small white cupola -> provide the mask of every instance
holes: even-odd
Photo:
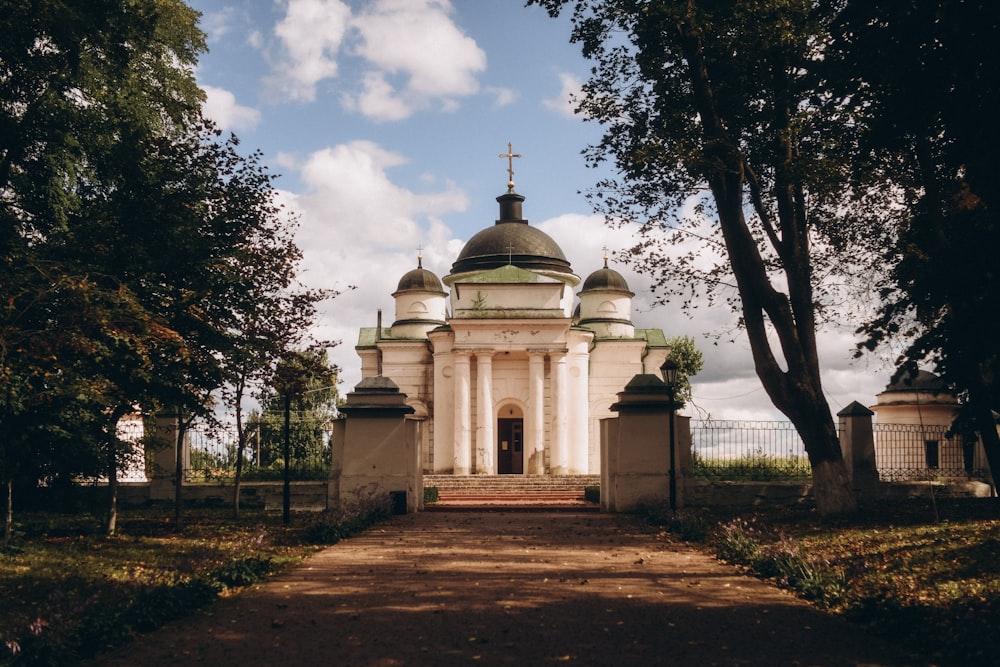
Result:
[[[401,339],[427,338],[427,332],[446,323],[446,309],[447,295],[439,278],[432,272],[422,267],[422,256],[418,253],[418,266],[402,276],[395,291],[392,295],[395,301],[395,319],[391,328],[391,337]]]
[[[623,276],[616,271],[608,267],[608,259],[605,248],[604,266],[587,277],[580,292],[579,319],[576,324],[594,331],[597,339],[608,338],[634,338],[635,328],[631,320],[632,305],[631,300],[634,295]]]

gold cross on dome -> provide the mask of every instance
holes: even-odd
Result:
[[[512,158],[521,158],[522,154],[514,154],[512,151],[512,144],[508,141],[508,153],[499,155],[500,158],[506,158],[508,161],[508,190],[513,193],[514,185],[513,176],[514,174]]]

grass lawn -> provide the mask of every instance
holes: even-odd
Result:
[[[667,525],[675,532],[701,544],[723,559],[746,568],[751,574],[772,580],[836,614],[840,614],[913,653],[920,663],[942,665],[995,665],[1000,659],[1000,636],[994,628],[1000,609],[1000,502],[994,499],[938,499],[936,503],[917,500],[873,506],[852,519],[821,523],[810,509],[764,510],[734,514],[683,512]]]
[[[125,510],[120,516],[118,536],[102,536],[99,519],[89,515],[58,515],[38,513],[15,515],[16,529],[14,543],[0,554],[0,664],[69,664],[127,640],[132,634],[152,630],[244,585],[296,563],[320,548],[317,543],[332,543],[364,528],[388,513],[384,508],[367,508],[333,514],[304,513],[295,516],[291,527],[282,526],[280,514],[246,510],[239,522],[232,519],[230,509],[186,510],[182,529],[175,530],[170,509]]]

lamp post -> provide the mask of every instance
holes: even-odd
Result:
[[[669,358],[660,366],[661,373],[668,390],[669,402],[669,412],[668,416],[669,422],[669,502],[671,513],[675,513],[677,508],[676,470],[675,465],[676,460],[675,449],[674,415],[675,409],[675,400],[678,365]]]

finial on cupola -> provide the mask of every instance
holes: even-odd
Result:
[[[521,158],[522,154],[514,154],[512,151],[512,143],[508,141],[508,150],[506,154],[500,154],[498,157],[508,159],[508,184],[507,182],[508,189],[508,193],[513,193],[515,184],[513,178],[514,173],[513,166],[513,158]]]

